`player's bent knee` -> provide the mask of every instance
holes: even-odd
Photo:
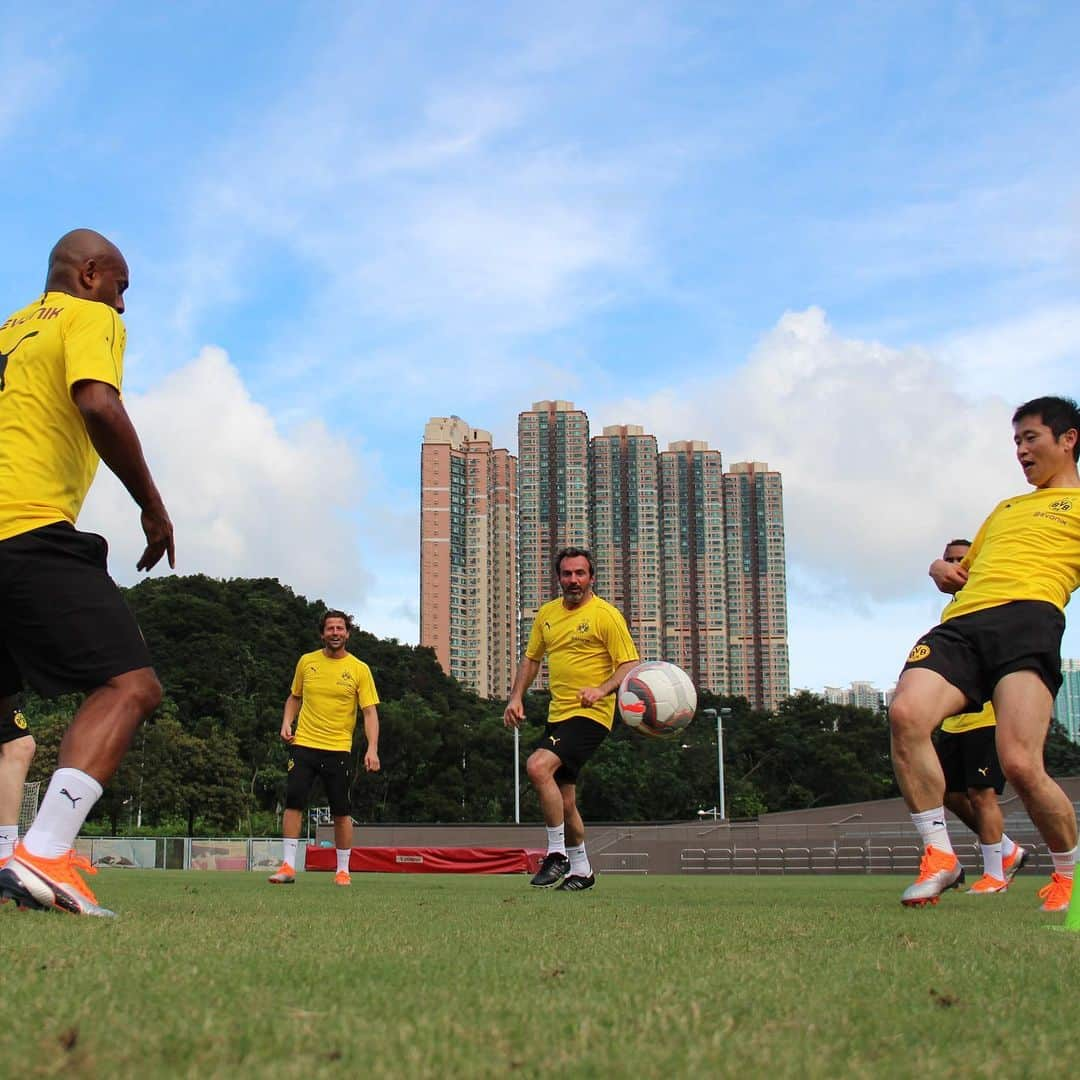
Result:
[[[129,672],[110,680],[110,685],[124,693],[143,716],[147,716],[155,710],[161,702],[163,693],[161,684],[152,668],[148,667]]]
[[[4,757],[28,767],[32,761],[36,751],[36,743],[33,737],[29,734],[4,744],[2,750]]]
[[[560,763],[559,759],[553,755],[545,753],[533,753],[526,762],[526,772],[532,783],[545,782],[551,780]]]

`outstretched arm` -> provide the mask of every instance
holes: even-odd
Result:
[[[144,457],[138,436],[115,387],[99,381],[83,380],[72,386],[72,398],[81,415],[91,441],[103,461],[120,480],[141,510],[141,522],[147,544],[137,564],[139,570],[149,570],[167,553],[169,567],[175,567],[173,526]]]
[[[517,728],[525,718],[525,712],[523,704],[523,696],[534,680],[540,669],[540,662],[525,656],[522,660],[517,671],[508,703],[504,712],[504,725],[508,728]]]

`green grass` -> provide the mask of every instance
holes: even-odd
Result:
[[[603,877],[593,893],[537,892],[521,876],[354,875],[352,889],[336,888],[329,874],[301,874],[295,887],[270,887],[256,874],[110,870],[92,881],[100,900],[122,914],[115,922],[0,909],[0,946],[9,1020],[0,1032],[0,1075],[87,1077],[533,1076],[558,1072],[575,1077],[1049,1075],[1080,1059],[1080,1026],[1074,1021],[1080,933],[1048,933],[1062,919],[1037,912],[1039,879],[1022,876],[1006,896],[980,898],[950,894],[934,909],[906,910],[897,901],[905,880],[891,877]]]

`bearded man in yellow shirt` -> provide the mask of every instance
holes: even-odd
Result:
[[[580,770],[607,737],[614,722],[615,694],[624,676],[640,661],[621,612],[593,593],[595,569],[591,554],[585,549],[567,546],[554,559],[563,596],[540,607],[504,713],[504,725],[516,729],[525,717],[523,696],[539,672],[541,661],[547,656],[551,701],[544,736],[527,761],[527,773],[538,795],[548,835],[547,855],[530,885],[578,892],[594,886],[596,879],[586,853],[584,825],[576,804],[576,783]]]
[[[1034,491],[1002,501],[984,522],[960,565],[936,559],[929,572],[939,590],[957,596],[943,614],[942,622],[915,644],[903,669],[890,710],[893,764],[901,790],[911,814],[929,816],[919,876],[900,898],[908,907],[936,903],[941,893],[957,883],[962,870],[950,843],[943,812],[944,778],[930,735],[946,716],[978,709],[991,700],[997,718],[996,741],[1000,763],[1050,850],[1054,868],[1050,883],[1040,891],[1043,912],[1068,910],[1077,855],[1077,819],[1071,801],[1045,771],[1042,755],[1054,698],[1062,682],[1060,648],[1066,603],[1080,582],[1080,410],[1072,399],[1045,396],[1018,406],[1012,418],[1017,458]]]
[[[16,749],[32,755],[32,745],[14,707],[24,682],[46,697],[80,691],[87,694],[63,737],[54,774],[33,823],[0,873],[0,895],[26,907],[97,916],[113,916],[99,904],[78,871],[95,872],[73,849],[74,838],[124,756],[139,724],[158,706],[162,692],[139,627],[107,570],[108,543],[102,536],[77,531],[75,522],[101,459],[117,475],[139,507],[146,546],[136,568],[149,570],[164,556],[175,566],[173,528],[120,395],[126,334],[121,318],[130,271],[119,249],[99,233],[80,228],[64,235],[50,253],[44,294],[0,323],[0,729],[17,736],[4,744],[3,758]],[[21,784],[23,777],[5,769],[4,784]]]
[[[280,737],[291,747],[283,824],[283,864],[268,880],[273,884],[293,884],[302,816],[316,778],[321,780],[334,820],[337,865],[334,884],[350,886],[349,861],[354,836],[349,795],[349,767],[358,707],[362,712],[367,746],[363,763],[367,772],[379,771],[378,742],[379,738],[378,697],[369,666],[345,650],[352,626],[345,612],[333,610],[325,613],[319,625],[323,648],[303,655],[297,663],[290,694],[285,702]]]

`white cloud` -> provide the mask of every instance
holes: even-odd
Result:
[[[367,483],[364,465],[344,441],[316,421],[286,432],[252,397],[224,350],[205,346],[196,358],[145,394],[126,396],[126,403],[175,526],[178,573],[201,573],[218,577],[276,577],[299,592],[333,601],[344,588],[355,603],[362,603],[373,582],[357,548],[351,517],[362,505]],[[134,566],[143,546],[137,508],[112,474],[102,465],[79,522],[81,528],[104,533],[111,543],[110,569],[125,584],[135,580]]]
[[[747,459],[764,460],[783,473],[788,562],[802,568],[841,606],[857,607],[909,595],[923,583],[926,568],[945,540],[957,534],[973,533],[998,499],[1025,486],[1012,454],[1009,405],[984,393],[966,393],[947,366],[923,349],[894,349],[880,343],[842,338],[818,308],[786,313],[760,343],[746,364],[731,375],[675,388],[644,401],[626,400],[597,412],[597,423],[638,422],[657,433],[663,447],[673,439],[703,438],[722,450],[726,463]]]

